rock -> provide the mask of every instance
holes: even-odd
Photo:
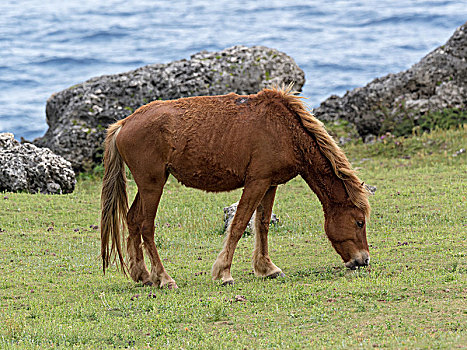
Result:
[[[245,296],[241,295],[235,295],[235,296],[232,300],[231,298],[231,302],[246,302],[247,300]]]
[[[103,151],[102,147],[106,126],[129,115],[140,106],[158,99],[168,100],[183,97],[202,95],[218,95],[234,92],[241,94],[252,94],[269,85],[295,82],[295,89],[300,90],[304,83],[304,73],[289,56],[279,51],[265,47],[257,46],[249,48],[244,46],[236,46],[219,52],[200,52],[192,56],[190,60],[182,60],[164,64],[152,64],[126,73],[97,77],[54,94],[47,100],[46,115],[49,128],[44,136],[33,141],[38,146],[48,148],[70,161],[74,169],[78,171],[90,170],[94,166],[100,163]]]
[[[376,186],[368,185],[370,184],[365,184],[365,186],[368,191],[371,195],[375,195],[377,188]]]
[[[467,151],[463,148],[460,149],[453,154],[452,156],[455,157],[459,156],[459,155],[464,153]]]
[[[47,148],[41,148],[29,143],[21,144],[14,139],[14,135],[10,133],[0,133],[0,191],[9,191],[13,192],[22,191],[26,191],[32,193],[60,194],[73,192],[76,183],[75,176],[70,163],[60,156],[55,154]]]
[[[323,102],[314,112],[315,116],[324,121],[334,121],[338,119],[344,119],[354,124],[363,140],[368,135],[377,135],[389,130],[390,127],[401,123],[404,119],[411,118],[415,121],[428,111],[438,111],[448,108],[457,108],[463,110],[467,109],[467,23],[459,27],[445,45],[439,47],[427,55],[419,62],[406,71],[375,79],[364,87],[360,87],[348,92],[342,97],[333,95]]]
[[[223,209],[224,213],[224,231],[226,230],[233,218],[237,209],[238,203],[238,202],[235,203]],[[247,226],[246,231],[251,232],[252,228],[253,228],[256,212],[257,211],[255,211]],[[271,218],[270,224],[276,225],[280,220],[277,218],[276,214],[272,213]]]

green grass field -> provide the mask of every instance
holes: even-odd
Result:
[[[172,177],[166,186],[156,221],[157,244],[167,269],[180,288],[174,292],[133,283],[112,267],[105,276],[101,272],[99,225],[100,175],[81,176],[74,194],[60,196],[2,193],[0,199],[0,348],[158,348],[211,349],[322,348],[335,349],[368,348],[465,348],[467,341],[466,323],[467,269],[467,156],[457,151],[467,146],[467,128],[437,132],[407,139],[386,138],[384,142],[373,145],[349,145],[344,149],[365,182],[377,186],[377,193],[370,200],[373,209],[368,231],[372,266],[354,271],[346,270],[324,234],[322,210],[316,197],[300,178],[279,187],[274,208],[281,222],[270,229],[270,251],[272,259],[288,276],[275,280],[258,279],[252,273],[251,260],[253,236],[244,236],[237,247],[232,270],[236,285],[224,287],[210,279],[210,268],[222,246],[223,207],[238,200],[241,192],[210,194],[182,187]],[[130,182],[130,198],[135,195],[135,185]]]

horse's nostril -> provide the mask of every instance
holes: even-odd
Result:
[[[370,259],[368,258],[367,257],[364,261],[364,265],[366,265],[366,267],[369,263]]]

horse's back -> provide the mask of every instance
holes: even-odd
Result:
[[[241,96],[234,94],[221,96],[198,97],[152,103],[138,110],[124,122],[124,126],[119,134],[118,147],[130,169],[138,167],[140,172],[145,168],[162,166],[185,185],[210,191],[222,191],[235,189],[244,185],[252,160],[259,157],[265,177],[270,171],[269,167],[284,153],[285,147],[276,123],[267,122],[251,96]]]

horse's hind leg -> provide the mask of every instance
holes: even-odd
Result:
[[[251,217],[269,187],[269,183],[266,181],[260,181],[258,180],[245,186],[234,217],[227,231],[223,249],[219,254],[212,268],[212,275],[213,279],[221,279],[224,284],[233,284],[233,279],[230,270],[235,249],[239,240],[244,232]]]
[[[255,248],[253,254],[253,266],[255,273],[257,276],[274,278],[280,276],[284,276],[280,268],[277,267],[271,260],[268,253],[268,232],[274,199],[277,187],[275,186],[269,188],[256,210],[255,220],[253,229],[255,233]]]
[[[141,281],[145,284],[153,284],[150,280],[150,275],[145,265],[142,247],[141,231],[143,216],[141,200],[140,196],[138,192],[127,215],[127,220],[129,235],[127,241],[127,251],[129,258],[129,274],[135,282]]]
[[[150,280],[157,285],[161,287],[167,286],[170,289],[177,288],[175,281],[168,275],[159,256],[154,240],[154,222],[159,202],[167,176],[162,179],[160,177],[157,182],[147,187],[138,187],[141,198],[143,210],[142,237],[143,236],[145,250],[148,254],[151,262],[151,267]]]

